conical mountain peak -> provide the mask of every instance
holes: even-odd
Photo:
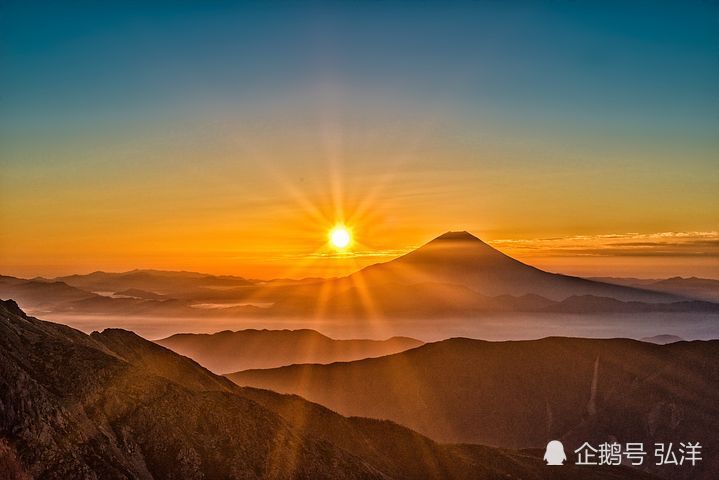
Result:
[[[464,270],[472,266],[482,268],[506,268],[511,266],[524,265],[492,247],[477,237],[466,231],[449,231],[439,236],[397,260],[401,262],[427,262],[444,264],[443,270],[454,267]]]
[[[546,272],[511,257],[466,231],[449,231],[408,253],[389,262],[369,266],[354,275],[361,275],[365,283],[379,285],[393,283],[403,285],[415,285],[424,283],[461,285],[487,296],[511,295],[518,296],[529,294],[539,295],[551,300],[564,300],[570,296],[583,295],[603,296],[624,300],[641,301],[646,299],[655,302],[658,294],[564,275]]]
[[[479,238],[466,231],[449,231],[435,238],[433,241],[481,241]]]
[[[494,253],[498,255],[502,255],[501,253],[486,243],[476,236],[466,231],[448,231],[423,245],[412,253],[423,253],[421,254],[432,252],[433,256],[440,252],[444,255],[461,252],[483,252],[483,254]]]

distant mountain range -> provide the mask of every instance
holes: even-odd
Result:
[[[664,293],[668,293],[674,295],[680,295],[690,299],[703,300],[711,302],[719,302],[719,280],[693,277],[684,278],[682,277],[674,277],[666,279],[646,279],[602,277],[593,279],[597,281]]]
[[[49,281],[65,283],[71,286],[92,292],[116,292],[129,289],[139,289],[158,294],[171,295],[175,293],[180,293],[193,289],[201,289],[226,288],[252,285],[252,282],[243,278],[234,276],[221,276],[189,272],[179,272],[152,270],[134,270],[129,272],[117,273],[109,273],[100,271],[85,275],[73,275],[54,278]],[[48,281],[40,277],[33,280],[40,281]]]
[[[422,345],[421,341],[406,337],[395,337],[385,340],[335,340],[313,330],[258,330],[224,331],[213,334],[176,334],[164,339],[156,340],[156,343],[172,350],[177,353],[191,358],[215,373],[225,373],[248,369],[266,368],[303,363],[329,363],[339,361],[346,361],[392,354]]]
[[[298,397],[278,395],[274,392],[238,387],[189,360],[125,330],[109,330],[89,336],[65,326],[41,321],[25,315],[13,301],[2,301],[0,309],[0,464],[13,466],[2,474],[18,478],[69,479],[79,478],[124,479],[489,479],[508,478],[545,479],[549,472],[541,461],[542,450],[516,451],[471,445],[444,445],[391,422],[345,417]],[[551,479],[651,479],[649,475],[624,467],[587,468],[569,465],[551,471]]]
[[[625,279],[592,280],[546,272],[512,259],[466,232],[449,232],[408,254],[386,263],[373,265],[344,278],[322,279],[259,281],[232,276],[218,276],[195,273],[142,270],[120,273],[97,272],[87,275],[74,275],[52,279],[38,278],[28,280],[0,276],[0,297],[17,299],[23,307],[36,314],[89,314],[190,317],[260,317],[305,318],[309,315],[328,317],[349,317],[357,319],[400,318],[472,317],[481,313],[517,312],[562,314],[669,313],[719,314],[719,281],[677,278],[654,282]]]
[[[534,341],[493,342],[457,338],[429,344],[400,353],[379,358],[320,365],[297,365],[265,370],[251,370],[228,375],[237,384],[299,395],[344,414],[392,420],[441,441],[479,443],[515,448],[540,446],[550,437],[570,443],[616,441],[645,443],[699,441],[713,452],[719,429],[719,341],[678,342],[667,345],[657,345],[625,339],[548,338]],[[707,455],[702,468],[656,471],[674,479],[715,479],[719,473],[719,457]]]
[[[57,281],[42,281],[28,280],[7,276],[0,276],[0,298],[16,298],[20,303],[29,305],[34,309],[49,309],[59,305],[70,304],[98,297],[98,295],[71,286],[63,282]]]

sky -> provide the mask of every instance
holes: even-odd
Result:
[[[0,2],[0,273],[27,277],[148,268],[191,270],[263,278],[337,275],[402,254],[449,230],[467,230],[516,258],[549,270],[582,275],[661,277],[678,275],[719,277],[719,2],[579,2],[569,1],[381,2],[368,0],[339,2]],[[351,228],[355,240],[350,251],[336,252],[327,245],[327,231],[340,222]]]

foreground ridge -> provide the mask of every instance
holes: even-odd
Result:
[[[189,360],[125,330],[111,329],[89,336],[68,327],[38,320],[25,315],[11,302],[0,303],[0,403],[0,436],[9,440],[10,449],[30,476],[52,479],[81,478],[123,479],[200,478],[259,479],[357,479],[448,478],[452,479],[543,478],[542,461],[538,455],[469,445],[442,445],[391,422],[341,416],[325,408],[293,396],[284,396],[268,391],[238,387]],[[599,469],[584,478],[596,479],[616,478],[617,472],[629,479],[653,478],[639,472],[622,468],[618,470]],[[577,471],[569,466],[556,478],[565,479],[576,478]]]

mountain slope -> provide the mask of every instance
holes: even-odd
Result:
[[[14,302],[0,302],[0,437],[9,440],[9,459],[19,458],[22,467],[35,478],[159,479],[346,478],[416,479],[425,478],[487,479],[506,478],[545,479],[549,472],[542,464],[539,452],[515,452],[476,446],[440,445],[412,431],[389,422],[345,417],[301,399],[258,390],[240,388],[200,367],[197,363],[124,330],[109,330],[88,336],[72,329],[25,316]],[[653,477],[620,466],[587,470],[584,479],[648,479]],[[582,467],[567,466],[551,478],[569,480],[581,474]]]
[[[300,436],[281,418],[250,400],[223,391],[195,391],[131,365],[90,337],[68,328],[28,318],[11,306],[0,311],[0,373],[2,414],[0,418],[0,435],[10,439],[32,477],[57,479],[76,478],[124,479],[179,478],[378,478],[383,476],[352,455],[334,448],[324,442]]]
[[[300,363],[330,363],[336,361],[347,361],[396,353],[422,345],[421,341],[405,337],[394,337],[383,341],[371,340],[334,340],[313,330],[303,330],[259,330],[225,331],[212,334],[177,334],[154,342],[174,351],[178,354],[188,356],[210,370],[219,373],[258,368],[267,368]]]
[[[698,300],[667,302],[650,303],[631,301],[622,301],[612,298],[587,295],[571,296],[559,302],[540,308],[541,312],[564,313],[574,313],[579,314],[591,312],[598,313],[687,313],[700,313],[715,314],[719,313],[719,304]]]
[[[71,275],[52,279],[87,291],[98,292],[116,292],[129,289],[138,289],[157,294],[170,294],[194,289],[209,288],[225,288],[254,285],[252,282],[241,277],[229,276],[221,276],[191,272],[183,272],[152,270],[134,270],[126,272],[114,273],[100,271],[85,275]]]
[[[370,266],[350,276],[355,283],[370,284],[394,283],[409,284],[436,282],[466,286],[486,296],[535,294],[554,300],[561,300],[574,295],[591,295],[609,297],[621,300],[643,301],[652,302],[677,300],[676,296],[629,287],[609,284],[570,276],[546,272],[518,261],[489,246],[478,238],[466,232],[447,232],[416,250],[389,262]]]
[[[326,365],[298,365],[274,369],[240,372],[227,376],[238,384],[297,394],[344,414],[390,419],[441,441],[481,443],[515,448],[540,446],[549,438],[560,438],[570,444],[580,445],[584,441],[599,443],[613,439],[622,442],[700,441],[710,449],[716,448],[716,432],[719,428],[719,341],[681,342],[663,346],[623,339],[601,340],[570,338],[549,338],[535,341],[501,342],[455,339],[430,344],[386,357]],[[719,458],[707,458],[699,475],[688,477],[674,474],[673,478],[714,478],[719,471]]]
[[[0,276],[0,298],[14,298],[23,305],[27,304],[39,309],[51,307],[64,303],[80,301],[97,298],[98,295],[88,292],[59,281],[44,281],[28,280],[5,276]]]
[[[684,296],[688,298],[713,302],[719,302],[719,280],[693,277],[686,278],[680,277],[674,277],[662,280],[652,279],[620,278],[607,277],[594,279],[602,282],[639,288],[654,291]]]

